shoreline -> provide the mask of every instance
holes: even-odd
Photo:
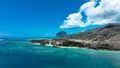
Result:
[[[102,49],[94,49],[86,47],[72,47],[68,46],[70,47],[64,46],[55,46],[50,44],[46,44],[43,46],[46,46],[58,48],[63,48],[70,49],[68,48],[72,49],[71,48],[77,49],[81,49],[92,50],[99,52],[109,52],[116,53],[120,53],[120,50],[114,50]],[[37,45],[42,45],[39,43],[31,43]]]

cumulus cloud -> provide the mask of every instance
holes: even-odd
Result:
[[[100,0],[102,1],[95,0],[91,0],[85,3],[81,6],[80,5],[80,9],[79,12],[71,14],[70,13],[68,17],[66,17],[66,21],[65,19],[63,23],[60,27],[61,28],[65,28],[80,27],[85,27],[91,25],[101,25],[111,23],[120,23],[120,0]],[[83,21],[83,17],[86,16],[86,21]],[[84,14],[84,15],[82,14],[83,12]]]

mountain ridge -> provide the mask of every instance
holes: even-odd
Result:
[[[114,36],[120,34],[120,24],[117,24],[113,23],[115,24],[111,23],[104,26],[101,26],[97,28],[89,30],[82,32],[77,33],[69,35],[68,35],[64,38],[73,39],[79,39],[86,40],[90,40],[97,37],[97,36],[101,36],[104,37],[105,35],[105,38],[110,38],[110,36]],[[111,34],[111,32],[112,32],[112,33]]]
[[[104,26],[101,26],[97,28],[89,30],[82,32],[77,33],[65,36],[64,38],[69,39],[77,39],[91,41],[92,42],[90,48],[99,49],[103,49],[116,50],[120,50],[120,24],[116,23],[111,23]]]

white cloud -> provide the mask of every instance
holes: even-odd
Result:
[[[10,36],[12,34],[0,32],[0,36]]]
[[[101,0],[100,2],[98,0],[91,0],[88,2],[83,4],[80,8],[79,12],[71,14],[66,18],[67,19],[63,21],[65,22],[59,27],[61,28],[65,28],[80,27],[85,27],[91,25],[101,25],[111,23],[120,23],[120,3],[119,5],[120,1],[120,0]],[[84,12],[87,17],[87,21],[85,22],[82,20],[83,16],[82,17],[82,12]],[[99,6],[98,3],[98,1],[99,3]],[[98,5],[97,7],[96,5],[97,5]]]
[[[80,13],[73,13],[75,14],[70,14],[67,18],[67,20],[65,20],[63,25],[59,27],[61,28],[65,28],[78,27],[83,27],[87,26],[83,24],[85,23],[80,20],[82,17]],[[78,26],[78,24],[79,24],[79,25]]]
[[[45,34],[45,36],[54,36],[54,34]]]

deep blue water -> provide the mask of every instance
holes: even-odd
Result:
[[[29,43],[27,40],[21,39],[5,39],[2,41],[0,41],[0,68],[120,68],[120,52],[100,51],[93,50],[89,49],[75,48],[60,48],[48,47],[41,45],[37,45]]]

